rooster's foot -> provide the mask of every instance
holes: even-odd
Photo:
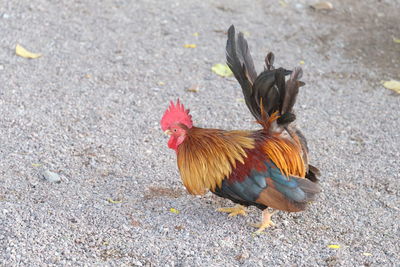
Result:
[[[254,233],[257,234],[261,234],[266,228],[274,226],[275,224],[272,222],[271,217],[275,212],[276,211],[270,212],[266,209],[262,211],[262,219],[261,223],[253,224],[251,225],[254,227],[258,228],[258,230]]]
[[[246,208],[245,206],[239,205],[235,205],[234,207],[218,208],[217,210],[218,212],[222,212],[229,213],[229,217],[240,215],[246,216],[247,215]]]

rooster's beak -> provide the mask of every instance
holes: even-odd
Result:
[[[172,133],[172,131],[168,130],[167,129],[164,133],[167,135],[171,135]]]

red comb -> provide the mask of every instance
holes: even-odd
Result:
[[[176,124],[181,123],[185,125],[190,129],[193,125],[192,121],[191,116],[189,113],[189,109],[185,110],[184,105],[180,103],[179,98],[176,103],[175,105],[173,101],[170,102],[170,106],[169,107],[165,112],[161,120],[161,127],[163,131],[166,131],[172,124]]]

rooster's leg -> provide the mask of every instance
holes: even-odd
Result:
[[[246,211],[246,207],[238,204],[233,207],[219,208],[218,207],[217,211],[222,212],[229,213],[228,217],[229,216],[231,217],[234,216],[241,215],[245,216],[247,215]]]
[[[276,225],[272,222],[271,217],[276,211],[270,212],[269,213],[268,209],[266,209],[262,211],[262,219],[261,223],[253,224],[251,225],[257,228],[259,228],[255,233],[257,234],[262,233],[266,228]]]

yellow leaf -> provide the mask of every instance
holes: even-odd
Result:
[[[239,102],[245,102],[245,99],[243,98],[237,98],[236,101]]]
[[[15,50],[16,55],[20,56],[24,58],[27,58],[34,59],[38,58],[42,56],[41,54],[35,53],[30,52],[18,44],[17,43]]]
[[[219,63],[212,66],[212,71],[216,73],[218,75],[224,77],[229,77],[233,75],[233,74],[228,65]]]
[[[170,212],[177,214],[179,214],[179,210],[173,209],[175,208],[170,208]]]
[[[364,252],[363,255],[366,256],[372,256],[372,254],[367,252]]]
[[[302,59],[299,63],[299,64],[304,65],[305,63]]]
[[[198,34],[200,33],[196,32],[192,34],[194,35],[192,36],[198,37],[200,35]]]
[[[382,83],[385,88],[395,91],[395,92],[400,94],[400,81],[392,80],[388,81],[383,81]]]
[[[112,198],[108,198],[107,201],[112,204],[118,204],[122,203],[122,200],[113,200]]]
[[[393,38],[393,42],[400,44],[400,39],[393,37],[391,38]]]
[[[332,244],[328,245],[329,248],[335,249],[339,249],[340,247],[340,245]]]
[[[279,0],[279,4],[283,7],[284,7],[288,6],[288,3],[287,2],[283,0]]]
[[[333,7],[332,3],[331,3],[327,1],[323,1],[316,3],[310,6],[316,10],[329,10],[333,9]]]
[[[196,48],[196,44],[184,44],[184,47],[187,48]]]
[[[162,86],[166,84],[162,81],[160,81],[159,80],[158,85]]]
[[[199,86],[197,85],[193,85],[195,86],[192,86],[186,89],[187,92],[197,93],[199,90]]]
[[[250,37],[251,35],[251,33],[247,31],[243,31],[244,38],[245,37]]]
[[[38,163],[32,163],[31,165],[34,167],[39,167],[43,165],[39,163]]]

